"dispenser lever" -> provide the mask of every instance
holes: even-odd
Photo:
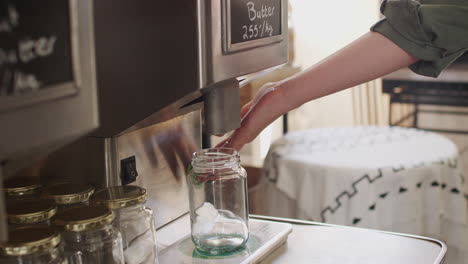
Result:
[[[204,126],[206,134],[215,135],[223,135],[239,127],[240,125],[240,111],[239,82],[235,79],[231,79],[214,85],[203,91],[204,103]]]

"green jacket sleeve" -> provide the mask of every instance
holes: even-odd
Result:
[[[419,74],[433,77],[437,77],[441,71],[468,50],[468,0],[394,0],[384,0],[381,7],[381,11],[385,18],[374,25],[371,30],[382,34],[412,55],[421,60],[410,66],[410,69]]]

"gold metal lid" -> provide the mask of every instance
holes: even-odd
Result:
[[[57,208],[52,201],[46,200],[41,200],[37,199],[39,200],[23,201],[9,202],[6,209],[7,213],[8,222],[12,224],[31,224],[43,222],[48,220],[57,213]]]
[[[52,228],[45,228],[32,227],[28,228],[15,229],[9,232],[9,241],[7,242],[0,243],[0,255],[7,256],[21,256],[43,251],[56,247],[60,243],[61,239],[60,234]]]
[[[111,224],[114,219],[114,214],[110,209],[103,207],[97,207],[81,206],[62,211],[56,214],[51,220],[53,225],[60,228],[64,230],[76,232],[87,231],[104,227],[104,226]]]
[[[94,187],[85,184],[67,183],[58,183],[44,188],[43,193],[43,197],[51,199],[57,204],[72,204],[87,201],[94,192]]]
[[[38,193],[39,189],[41,186],[39,180],[39,178],[31,177],[17,177],[19,178],[14,178],[4,181],[3,186],[4,191],[7,196],[18,196],[29,195],[33,194]]]
[[[97,191],[90,199],[90,204],[102,206],[113,209],[128,207],[135,205],[144,203],[147,198],[147,194],[146,189],[136,186],[130,185],[121,186],[113,187],[108,188]]]

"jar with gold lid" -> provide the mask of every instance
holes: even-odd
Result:
[[[94,187],[86,184],[68,183],[59,183],[54,185],[46,186],[41,194],[44,198],[53,200],[57,206],[59,211],[66,209],[75,207],[88,205],[90,196],[94,193]]]
[[[25,200],[34,199],[38,198],[41,186],[39,178],[33,177],[16,177],[3,181],[3,189],[7,199],[10,200]]]
[[[125,263],[152,264],[157,263],[157,258],[155,232],[153,213],[151,209],[146,206],[147,194],[146,189],[137,186],[127,185],[125,186],[111,187],[97,191],[90,199],[91,205],[102,206],[112,209],[116,217],[114,222],[114,226],[119,229],[122,235]]]
[[[9,231],[9,242],[0,243],[0,263],[5,264],[67,264],[61,245],[61,237],[58,232],[51,228],[44,228],[32,227],[30,228],[22,228]]]
[[[117,263],[122,264],[124,263],[122,243],[122,239],[118,230],[113,227],[114,214],[110,209],[102,207],[95,207],[83,206],[81,207],[74,207],[58,213],[51,220],[53,226],[60,230],[64,244],[64,249],[67,259],[70,264],[86,263],[101,264],[101,263],[110,264]]]
[[[53,202],[49,200],[39,200],[23,201],[11,201],[7,203],[7,209],[6,207],[8,223],[11,228],[16,228],[26,226],[37,226],[48,227],[50,224],[50,219],[56,214],[57,208]]]

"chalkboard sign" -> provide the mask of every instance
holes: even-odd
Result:
[[[258,39],[281,35],[282,17],[282,11],[281,0],[230,0],[231,40],[231,44],[240,43]]]
[[[19,98],[42,94],[41,101],[65,94],[70,94],[70,89],[74,87],[76,93],[77,88],[69,84],[74,80],[72,61],[72,55],[70,9],[70,3],[66,0],[42,0],[38,1],[24,0],[0,0],[0,106],[5,98]],[[52,88],[62,90],[52,93],[48,92],[49,96],[44,97],[42,91],[53,90]]]

